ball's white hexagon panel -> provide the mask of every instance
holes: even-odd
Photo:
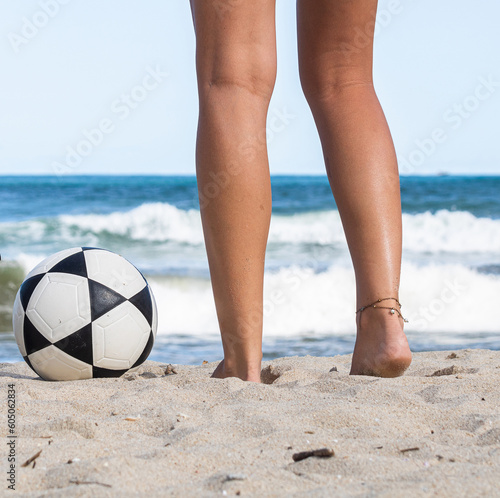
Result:
[[[86,262],[88,277],[112,289],[128,299],[135,295],[147,285],[140,272],[130,263],[124,258],[112,252],[101,250],[86,250],[84,254]]]
[[[73,255],[82,250],[79,246],[61,251],[50,256],[42,261],[32,270],[29,273],[26,277],[26,279],[39,274],[45,273],[58,263],[69,256]]]
[[[151,288],[149,285],[149,290],[151,298],[152,304],[153,313],[152,324],[152,330],[154,338],[156,338],[156,336],[158,325],[158,315],[156,302]]]
[[[148,341],[150,330],[149,324],[142,313],[130,302],[126,301],[92,323],[93,361],[95,366],[111,369],[123,369],[130,368],[139,357]]]
[[[40,376],[46,380],[79,380],[92,378],[92,366],[75,358],[68,355],[56,347],[52,345],[47,347],[29,355],[29,359],[35,370]]]
[[[16,341],[20,350],[22,357],[26,356],[26,349],[24,339],[24,321],[25,315],[24,310],[22,306],[20,297],[20,293],[18,290],[15,300],[13,308],[13,314],[12,318],[13,322],[13,328],[15,336]]]
[[[61,273],[48,273],[40,280],[29,301],[26,312],[27,316],[38,331],[51,342],[55,342],[80,329],[91,321],[91,314],[88,279],[76,275]]]

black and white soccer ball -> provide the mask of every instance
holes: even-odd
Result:
[[[44,380],[72,380],[102,377],[118,377],[126,372],[139,366],[146,360],[153,346],[157,328],[157,309],[153,294],[143,275],[125,258],[107,250],[83,247],[64,250],[50,256],[35,267],[27,276],[20,288],[15,301],[13,313],[13,326],[16,340],[22,355],[30,367]]]

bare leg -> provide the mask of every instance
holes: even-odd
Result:
[[[340,212],[355,270],[357,293],[357,309],[381,298],[391,297],[398,298],[401,257],[401,210],[398,169],[392,138],[373,86],[372,75],[372,55],[373,33],[377,0],[297,0],[300,75],[303,89],[312,111],[321,139],[328,176]],[[389,377],[401,375],[411,362],[411,354],[403,329],[403,321],[397,314],[391,315],[388,310],[368,308],[357,316],[357,336],[350,373]],[[395,301],[386,301],[387,306],[395,305]]]
[[[263,279],[265,254],[271,214],[271,192],[265,132],[267,112],[276,77],[275,0],[230,1],[224,0],[191,0],[197,43],[196,60],[200,109],[196,153],[196,168],[202,221],[214,296],[225,357],[212,376],[221,378],[235,376],[245,380],[260,382],[262,346]]]

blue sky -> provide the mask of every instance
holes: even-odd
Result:
[[[3,0],[0,24],[0,173],[63,174],[127,173],[193,174],[197,110],[197,96],[194,66],[194,36],[188,0],[151,0],[144,2],[125,0]],[[500,3],[496,0],[380,0],[375,47],[375,85],[393,133],[402,174],[469,173],[500,173],[500,147],[498,138],[500,109],[500,33],[497,26],[500,15]],[[277,0],[278,76],[267,122],[271,173],[323,174],[324,170],[322,155],[313,120],[300,88],[297,69],[295,4],[294,0]]]

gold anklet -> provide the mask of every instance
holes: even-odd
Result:
[[[408,320],[405,318],[403,316],[399,310],[393,307],[379,306],[377,304],[383,301],[389,300],[393,300],[397,303],[400,308],[402,307],[401,303],[395,298],[387,297],[389,298],[385,298],[379,299],[373,303],[370,304],[362,307],[356,311],[356,314],[361,312],[370,307],[382,309],[386,309],[390,310],[390,313],[393,314],[397,313],[404,321],[404,322],[408,323]]]

